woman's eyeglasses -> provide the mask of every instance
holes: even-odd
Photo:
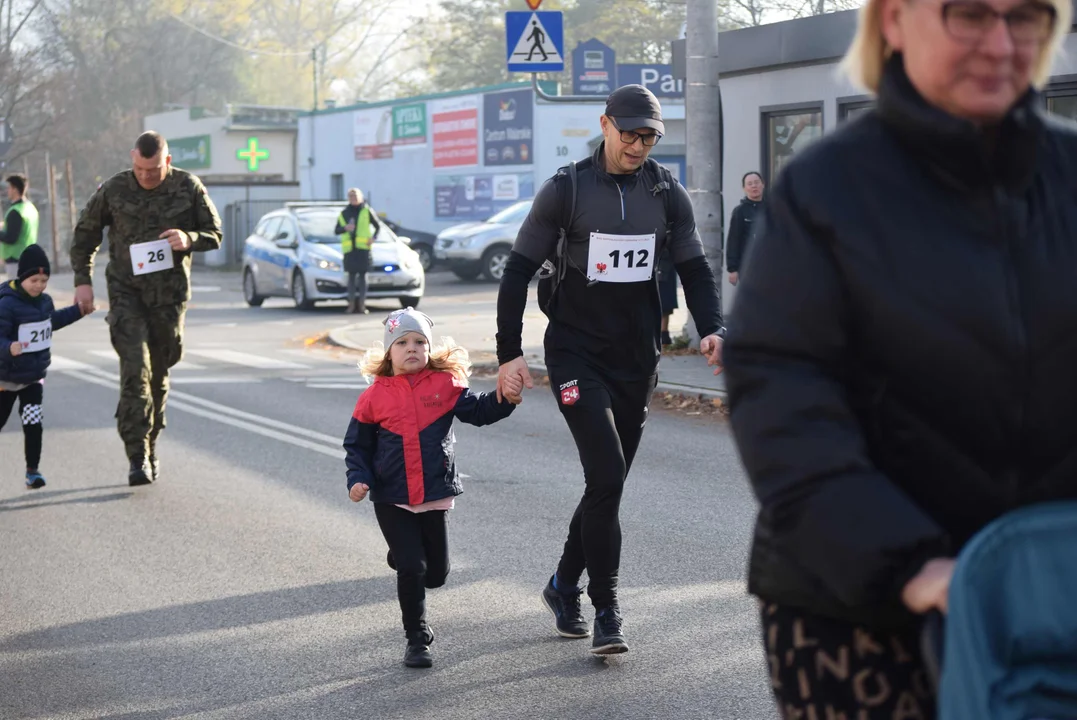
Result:
[[[979,42],[992,30],[999,19],[1005,21],[1014,44],[1025,45],[1045,42],[1051,36],[1058,16],[1053,6],[1037,2],[1020,5],[1005,13],[1001,13],[988,4],[977,0],[951,0],[940,5],[945,30],[956,40],[970,43]]]

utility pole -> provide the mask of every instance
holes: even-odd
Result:
[[[696,222],[708,260],[714,273],[721,301],[723,269],[721,146],[719,75],[718,0],[687,0],[686,61],[686,152],[688,191],[692,201]],[[690,316],[685,330],[693,347],[698,349],[700,339],[693,320]]]

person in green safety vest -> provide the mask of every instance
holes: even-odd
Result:
[[[334,233],[343,236],[341,245],[342,249],[344,269],[348,277],[348,313],[366,314],[365,303],[367,288],[366,274],[369,270],[370,258],[370,245],[374,236],[381,228],[376,216],[365,203],[362,191],[357,188],[351,188],[348,193],[349,205],[341,212]]]
[[[4,260],[8,279],[15,279],[18,274],[18,262],[24,250],[29,246],[37,242],[39,215],[37,209],[26,197],[29,182],[27,176],[21,173],[16,173],[6,177],[8,198],[12,204],[6,214],[4,222],[0,223],[0,256]]]

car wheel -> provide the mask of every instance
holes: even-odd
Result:
[[[265,299],[264,297],[257,294],[256,287],[256,282],[252,271],[248,268],[244,270],[243,283],[243,292],[244,298],[248,305],[252,307],[258,307],[262,305]]]
[[[476,279],[479,275],[482,268],[474,266],[468,265],[453,268],[453,273],[460,279],[466,281],[471,281]]]
[[[486,279],[495,282],[500,282],[504,274],[505,267],[509,258],[511,250],[505,246],[500,246],[491,248],[484,253],[481,266],[482,273]]]
[[[411,247],[419,256],[420,262],[424,272],[429,271],[434,264],[435,259],[432,248],[427,245],[422,244]]]
[[[304,310],[310,309],[314,303],[309,299],[305,283],[305,279],[301,271],[296,271],[293,276],[292,283],[292,297],[297,309]]]
[[[419,306],[421,298],[419,297],[400,297],[398,299],[402,308],[412,307],[417,309]]]

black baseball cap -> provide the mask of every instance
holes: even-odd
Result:
[[[628,131],[637,130],[641,128],[650,128],[661,134],[665,133],[659,101],[651,91],[639,84],[620,86],[607,97],[605,115],[613,118],[618,128]]]

